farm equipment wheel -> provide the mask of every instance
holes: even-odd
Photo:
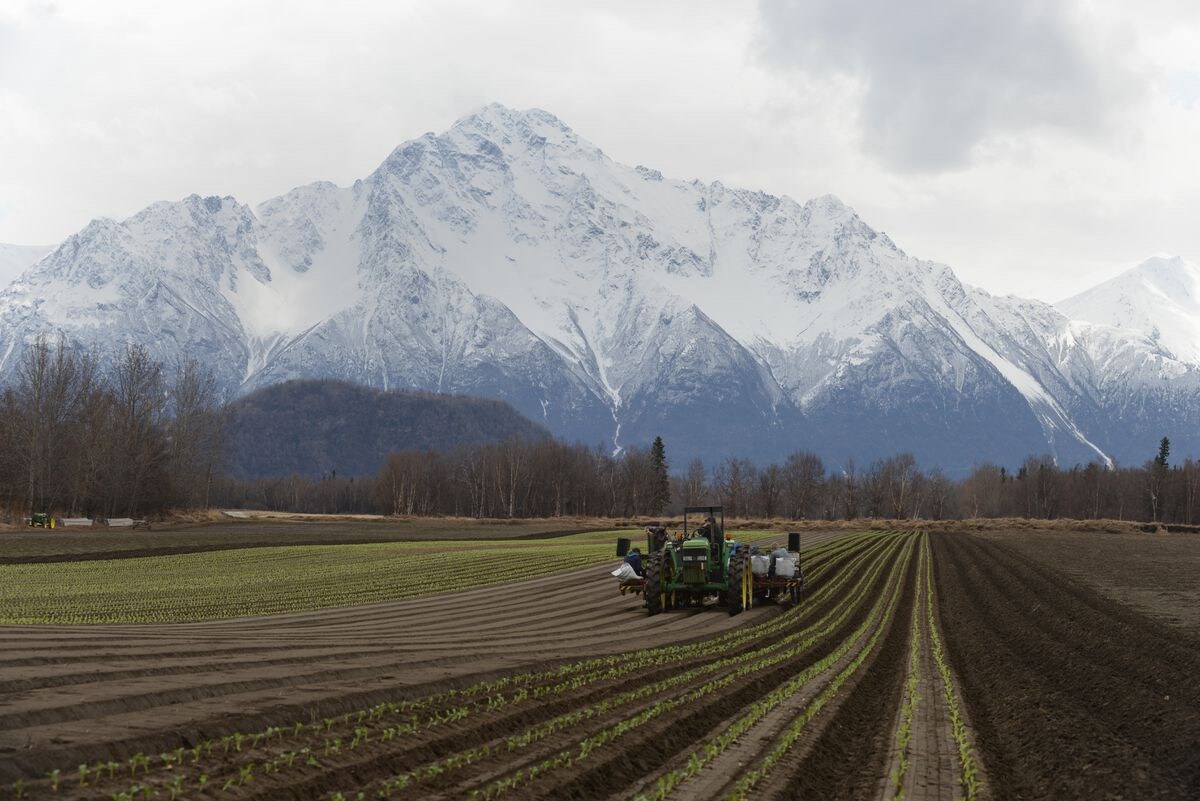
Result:
[[[800,590],[799,586],[793,586],[790,590],[790,595],[791,601],[793,605],[797,605],[799,602],[800,594]]]
[[[648,557],[645,573],[644,597],[646,607],[650,616],[656,615],[663,610],[667,600],[666,595],[662,590],[661,572],[662,566],[662,554],[654,553]]]
[[[751,607],[753,602],[753,578],[748,559],[742,554],[735,554],[729,560],[728,608],[731,616]]]
[[[661,550],[658,554],[660,567],[659,576],[660,586],[668,586],[674,583],[673,563]],[[670,611],[680,608],[684,600],[677,591],[661,592],[662,602],[662,611]]]

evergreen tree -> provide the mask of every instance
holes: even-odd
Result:
[[[1170,448],[1169,439],[1164,436],[1160,442],[1159,451],[1154,461],[1156,468],[1165,469],[1168,467],[1168,459]]]
[[[651,501],[650,505],[655,514],[659,514],[670,503],[670,487],[668,471],[668,464],[665,454],[665,447],[661,437],[656,436],[651,449],[652,485],[650,495]]]
[[[1168,461],[1170,446],[1169,439],[1164,436],[1160,442],[1159,451],[1149,466],[1148,475],[1148,498],[1150,509],[1150,519],[1158,522],[1166,505],[1166,496]]]

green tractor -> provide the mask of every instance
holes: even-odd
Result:
[[[778,544],[768,553],[724,537],[723,506],[685,508],[682,532],[672,541],[664,525],[652,524],[646,528],[647,543],[645,556],[641,560],[643,577],[614,571],[613,575],[621,579],[619,589],[621,594],[640,594],[650,615],[678,608],[707,605],[709,601],[727,608],[731,616],[762,602],[798,604],[805,579],[800,564],[801,534],[789,531],[786,551]],[[630,552],[631,540],[618,539],[617,556],[624,557]],[[694,529],[690,526],[697,513],[704,515],[703,523]]]
[[[38,527],[51,529],[55,529],[55,519],[49,513],[43,512],[34,512],[28,520],[29,527]]]
[[[662,527],[647,528],[647,552],[643,592],[647,609],[650,615],[677,608],[703,605],[706,599],[715,597],[718,605],[726,607],[732,616],[752,606],[754,586],[748,551],[733,540],[725,540],[723,507],[685,507],[682,540],[670,541]],[[695,528],[689,528],[689,515],[704,514],[704,522]],[[619,555],[625,555],[619,546]],[[624,541],[626,551],[629,540]]]

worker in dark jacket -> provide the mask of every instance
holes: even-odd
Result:
[[[644,577],[644,570],[642,565],[641,556],[638,548],[634,548],[624,557],[624,562],[630,565],[639,577]]]

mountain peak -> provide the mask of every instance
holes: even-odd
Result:
[[[452,128],[493,126],[503,128],[513,128],[521,126],[542,126],[554,128],[568,133],[572,130],[556,116],[540,108],[516,109],[495,102],[486,105],[480,109],[457,120]]]
[[[1194,281],[1200,274],[1200,269],[1195,265],[1178,256],[1163,254],[1157,254],[1148,258],[1127,272],[1156,283],[1178,284],[1179,280],[1189,280]]]
[[[1159,347],[1176,356],[1191,361],[1200,361],[1200,268],[1178,256],[1155,255],[1109,280],[1057,304],[1058,308],[1072,319],[1138,331],[1150,337]]]
[[[490,143],[506,154],[512,156],[527,153],[554,153],[557,157],[571,159],[582,156],[586,161],[594,161],[603,155],[601,149],[579,136],[576,132],[553,114],[538,108],[519,110],[493,103],[472,114],[459,119],[445,136],[451,139],[465,139],[469,142],[478,138]]]
[[[381,170],[405,176],[419,169],[432,156],[437,164],[447,151],[475,155],[481,152],[490,158],[502,157],[506,160],[519,160],[529,154],[548,155],[567,162],[578,161],[592,163],[604,156],[600,149],[577,135],[574,131],[553,114],[537,108],[516,110],[495,102],[455,121],[449,130],[439,134],[429,133],[401,144],[392,151],[381,166]]]

